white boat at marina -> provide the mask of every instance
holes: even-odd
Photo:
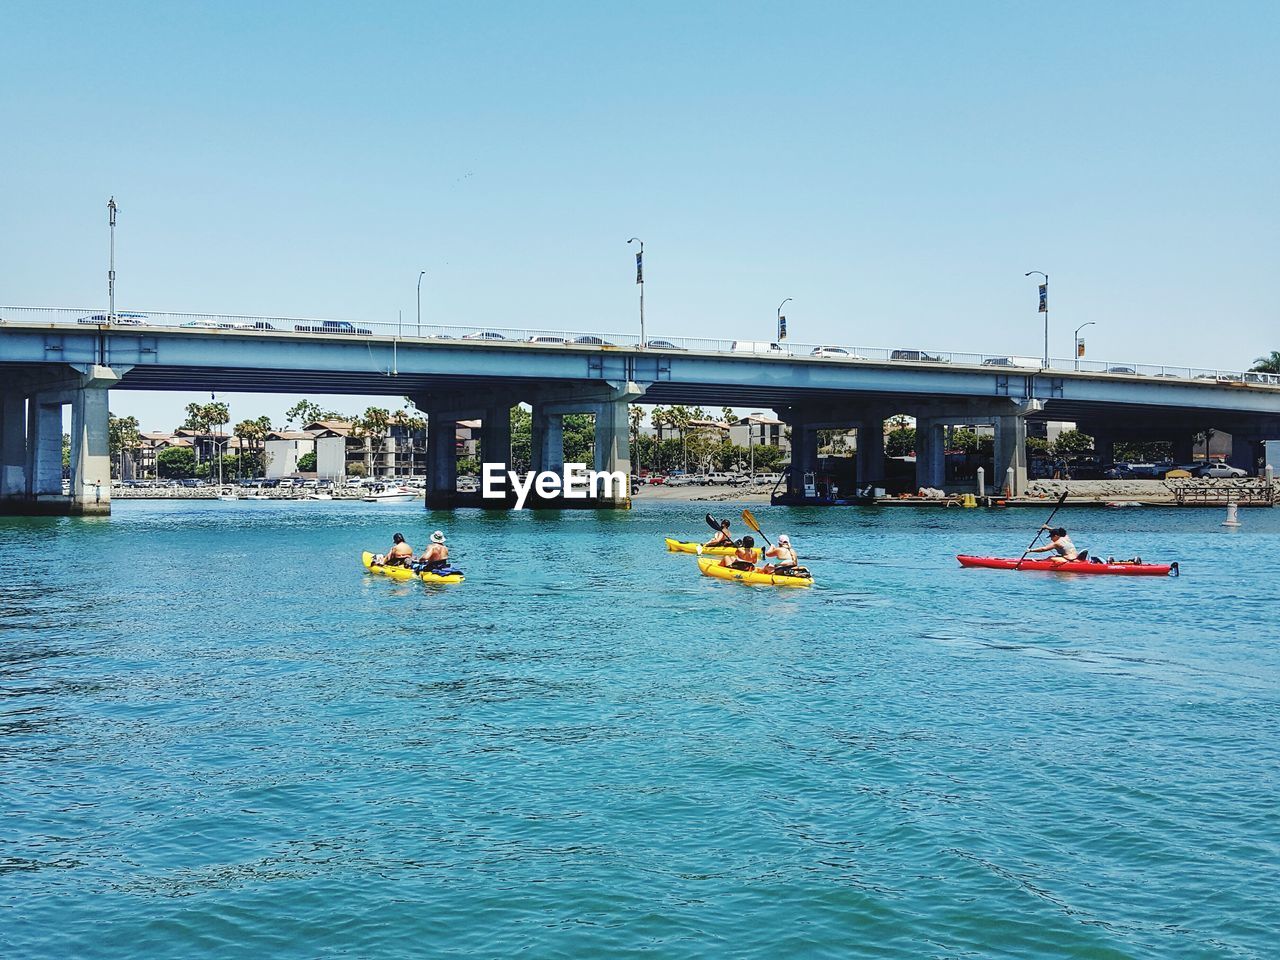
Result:
[[[306,498],[313,501],[330,501],[334,499],[332,495],[327,493],[315,493]]]
[[[396,487],[383,487],[375,490],[361,499],[365,502],[380,503],[385,504],[408,503],[413,502],[419,498],[420,494],[407,487],[400,486]]]

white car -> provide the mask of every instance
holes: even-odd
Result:
[[[1242,478],[1248,476],[1247,472],[1240,468],[1234,467],[1224,463],[1215,462],[1207,464],[1200,464],[1191,471],[1196,477],[1223,478]]]
[[[855,354],[850,351],[840,347],[834,346],[820,346],[813,349],[810,355],[811,357],[820,358],[852,360],[863,360],[867,358]]]
[[[778,343],[749,341],[733,341],[730,352],[769,355],[785,355],[786,351]]]

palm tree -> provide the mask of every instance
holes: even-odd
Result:
[[[1251,372],[1262,372],[1267,373],[1280,374],[1280,351],[1272,351],[1269,356],[1257,358]]]

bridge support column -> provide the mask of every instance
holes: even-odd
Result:
[[[1094,441],[1094,453],[1101,467],[1105,469],[1113,465],[1115,461],[1115,434],[1108,430],[1096,430],[1092,434]]]
[[[1013,469],[1013,487],[1007,492],[1012,496],[1020,496],[1027,488],[1026,421],[1023,416],[1015,414],[995,417],[994,458],[995,473],[991,485],[995,490],[1002,491],[1007,484],[1008,470]]]
[[[885,477],[884,462],[884,420],[881,416],[860,420],[857,425],[857,440],[856,463],[857,485],[861,487],[882,483]]]
[[[1229,465],[1246,471],[1248,476],[1253,477],[1258,475],[1258,461],[1264,456],[1265,450],[1260,439],[1256,435],[1241,433],[1232,435],[1232,449],[1227,461]]]
[[[70,478],[71,514],[110,514],[111,477],[108,428],[109,423],[108,390],[102,387],[90,386],[76,391],[72,403],[72,422],[70,460]],[[59,485],[61,480],[61,438],[59,428],[58,453]]]
[[[630,509],[630,484],[631,468],[630,435],[630,401],[624,398],[600,404],[595,417],[594,456],[594,469],[598,472],[623,475],[624,481],[621,485],[611,484],[607,493],[598,498],[598,507]]]
[[[941,489],[945,486],[945,453],[944,424],[932,419],[917,419],[915,448],[916,456],[916,486]]]
[[[534,404],[532,417],[531,456],[531,468],[535,471],[544,471],[561,472],[563,467],[563,414],[547,413],[541,404]]]
[[[1172,443],[1171,455],[1175,464],[1180,467],[1185,467],[1193,462],[1195,441],[1195,433],[1180,433],[1171,437]]]
[[[509,468],[511,449],[510,405],[491,405],[485,407],[482,416],[480,450],[482,463],[499,463],[504,465],[504,470]]]
[[[817,472],[818,452],[816,430],[811,424],[812,418],[808,411],[792,408],[781,412],[781,417],[788,425],[791,431],[790,442],[791,465],[787,477],[787,491],[788,497],[804,499],[805,493],[805,474]]]
[[[569,500],[556,496],[538,500],[532,505],[552,508],[579,507],[630,509],[630,405],[644,395],[648,384],[629,381],[603,381],[602,383],[548,390],[533,401],[532,434],[532,465],[534,470],[561,473],[564,465],[563,440],[563,415],[570,413],[592,413],[595,419],[593,468],[598,472],[621,473],[627,482],[597,488],[596,495],[586,500]]]
[[[427,483],[425,495],[425,506],[429,509],[448,509],[455,505],[457,492],[456,418],[444,412],[426,408],[428,418],[427,445],[426,457],[427,463]],[[423,404],[418,404],[419,409],[424,409]]]
[[[27,493],[26,432],[26,397],[19,393],[2,393],[0,397],[0,512],[11,512],[8,508],[25,500]]]
[[[111,477],[108,444],[108,389],[119,381],[121,373],[109,367],[94,365],[85,368],[62,366],[26,378],[26,382],[0,395],[0,512],[14,514],[110,514]],[[63,407],[71,407],[69,494],[63,494]]]

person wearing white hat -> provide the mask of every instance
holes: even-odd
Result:
[[[415,563],[415,569],[429,571],[449,566],[449,552],[446,543],[446,539],[442,531],[436,529],[431,536],[429,545]]]
[[[798,566],[798,556],[791,545],[788,535],[779,533],[776,544],[767,548],[764,552],[765,556],[775,558],[776,562],[767,564],[762,568],[762,572],[769,573],[785,573]]]

